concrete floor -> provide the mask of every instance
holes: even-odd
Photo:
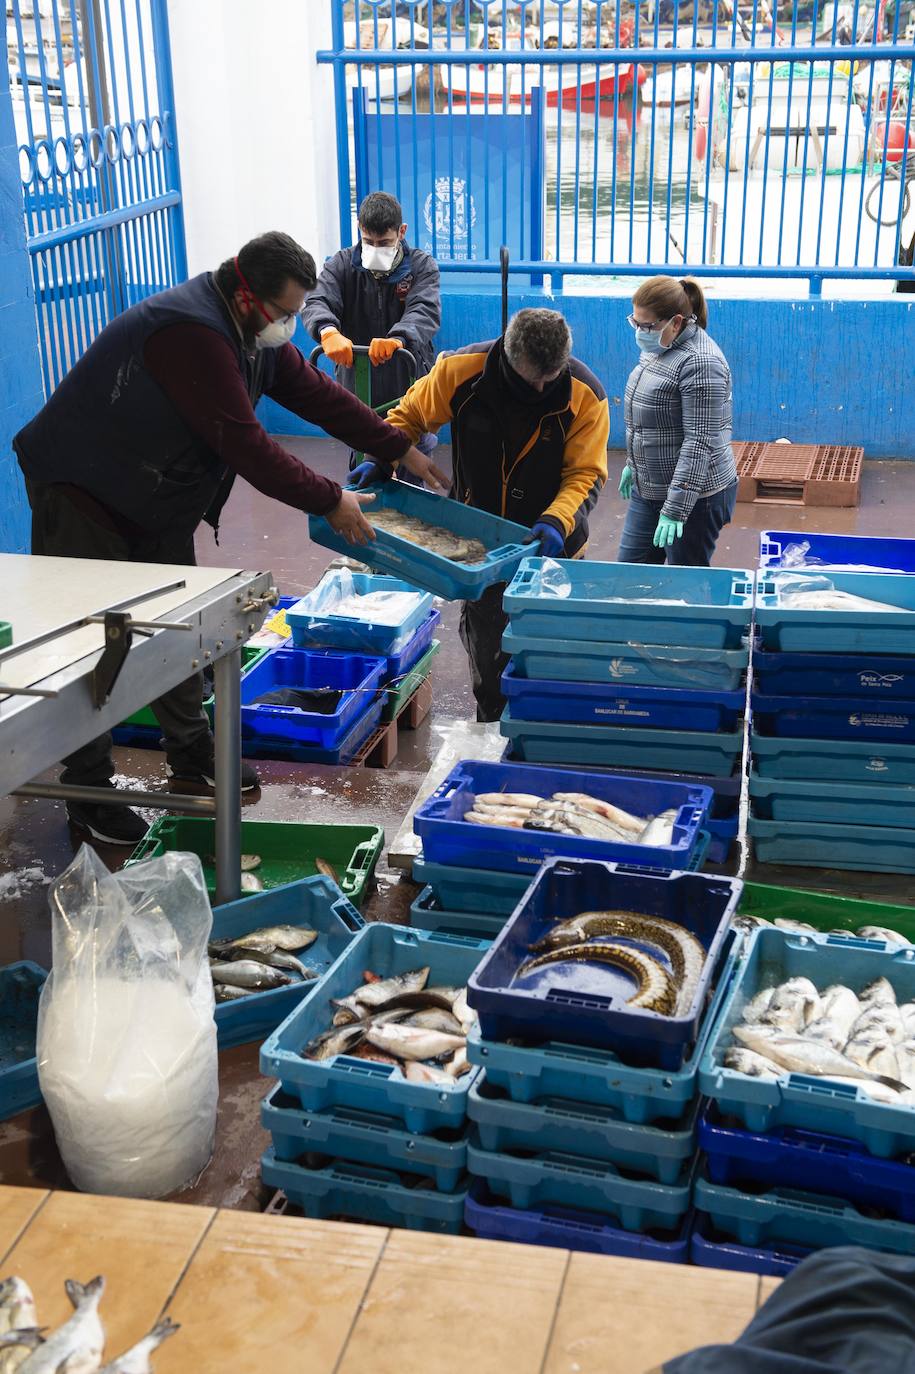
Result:
[[[245,805],[246,817],[324,822],[334,816],[335,820],[381,822],[391,841],[450,723],[473,716],[466,661],[457,636],[458,605],[442,606],[441,651],[434,664],[434,709],[416,732],[401,731],[398,759],[389,771],[259,763],[264,788]],[[61,804],[0,797],[0,964],[26,958],[49,967],[50,929],[45,882],[66,867],[75,849]],[[909,536],[915,501],[915,463],[866,463],[860,508],[846,510],[740,505],[719,544],[715,563],[739,568],[755,566],[759,531],[769,528],[814,529],[822,532]],[[209,566],[271,570],[283,594],[304,593],[314,585],[333,555],[308,541],[305,519],[238,482],[225,514],[218,547],[208,529],[198,537],[198,561]],[[196,1187],[181,1195],[184,1201],[257,1209],[266,1202],[257,1164],[267,1139],[259,1124],[259,1103],[268,1085],[259,1073],[257,1044],[222,1054],[220,1114],[216,1157]],[[12,1184],[68,1187],[44,1108],[0,1124],[0,1181]],[[912,902],[911,880],[896,877],[768,867],[747,874],[762,881]],[[611,559],[617,547],[626,505],[615,494],[623,457],[612,453],[610,481],[592,522],[591,558]],[[402,920],[417,889],[390,872],[383,860],[365,914],[371,919]],[[121,749],[114,755],[123,782],[164,789],[163,757],[156,752]],[[347,454],[339,443],[291,438],[287,446],[315,469],[343,479]],[[99,851],[112,868],[124,860],[123,850]],[[438,460],[447,467],[448,450],[442,449]]]

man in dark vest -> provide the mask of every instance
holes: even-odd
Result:
[[[194,530],[203,519],[216,528],[236,475],[300,512],[322,515],[350,542],[358,546],[375,537],[360,508],[365,499],[306,467],[265,432],[253,409],[264,394],[343,442],[389,463],[400,463],[421,479],[445,488],[448,480],[412,443],[303,358],[289,340],[317,275],[312,257],[286,234],[270,232],[251,241],[221,267],[147,299],[112,320],[66,376],[40,412],[13,440],[32,508],[32,553],[46,555],[158,563],[194,564]],[[197,674],[152,704],[163,734],[168,774],[176,791],[201,791],[214,784],[214,742],[202,705],[203,679]],[[125,806],[70,803],[67,813],[75,827],[104,842],[134,846],[146,831],[142,818]],[[64,759],[63,783],[112,787],[111,737],[107,734]],[[257,773],[243,765],[242,790],[258,787]]]

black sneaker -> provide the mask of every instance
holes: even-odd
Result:
[[[135,848],[148,832],[148,824],[138,813],[126,806],[111,804],[94,804],[72,802],[67,804],[67,813],[70,824],[77,830],[102,843]]]
[[[178,791],[195,791],[204,788],[211,790],[215,788],[215,758],[212,743],[209,748],[200,751],[198,755],[187,756],[173,765],[170,761],[166,763],[166,775]],[[241,793],[248,793],[260,789],[260,778],[254,768],[242,759],[241,768]]]

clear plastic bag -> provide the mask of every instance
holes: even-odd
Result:
[[[73,1183],[83,1191],[157,1199],[191,1182],[206,1167],[213,1149],[218,1095],[218,1068],[213,986],[206,951],[213,918],[200,861],[194,854],[171,853],[112,875],[91,848],[84,844],[71,865],[51,887],[53,967],[41,993],[37,1037],[38,1077],[65,1166]]]
[[[572,585],[571,580],[567,572],[559,562],[550,558],[542,558],[535,574],[532,586],[532,590],[536,595],[553,596],[560,598],[567,598],[571,595]]]

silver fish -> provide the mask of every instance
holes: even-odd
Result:
[[[468,1061],[466,1046],[457,1050],[451,1059],[445,1066],[445,1072],[454,1079],[458,1078],[471,1071],[474,1066]]]
[[[901,1081],[898,1060],[894,1049],[883,1035],[873,1032],[865,1032],[849,1040],[844,1048],[844,1056],[859,1066],[884,1079],[892,1079]]]
[[[242,872],[240,880],[240,889],[243,894],[249,894],[265,891],[265,886],[263,882],[255,873],[249,872]]]
[[[338,1055],[344,1055],[362,1042],[365,1036],[365,1027],[361,1022],[355,1024],[329,1030],[319,1035],[307,1044],[301,1052],[302,1057],[318,1061],[328,1060]]]
[[[775,918],[774,923],[775,927],[784,931],[794,933],[816,933],[816,927],[808,923],[788,918]]]
[[[744,1006],[741,1017],[742,1021],[753,1024],[761,1022],[776,988],[770,987],[762,989]]]
[[[436,1059],[463,1047],[465,1043],[464,1036],[450,1034],[392,1023],[388,1023],[380,1026],[370,1025],[366,1031],[366,1038],[369,1043],[396,1058],[408,1060],[422,1060]]]
[[[784,1076],[785,1069],[763,1055],[746,1048],[731,1046],[723,1055],[723,1064],[727,1068],[751,1077],[768,1078],[778,1078]]]
[[[223,983],[214,983],[214,994],[216,1003],[221,1004],[251,996],[253,991],[240,987],[236,987]]]
[[[652,818],[638,837],[638,843],[644,846],[661,847],[671,846],[673,838],[673,831],[678,812],[674,810],[670,810]]]
[[[882,941],[904,947],[912,947],[912,942],[894,930],[880,926],[869,926],[865,925],[858,929],[856,933],[859,938]]]
[[[752,930],[771,927],[773,924],[764,918],[758,917],[745,912],[734,916],[731,923],[735,929]]]
[[[855,994],[848,988],[841,985],[833,985],[825,990],[821,999],[821,1015],[807,1025],[805,1033],[813,1039],[822,1040],[832,1045],[836,1050],[842,1050],[850,1036],[852,1028],[860,1013],[860,1004]]]
[[[13,1330],[37,1327],[37,1312],[32,1290],[24,1279],[18,1276],[12,1276],[0,1282],[0,1334]]]
[[[904,609],[898,606],[865,598],[836,588],[819,590],[792,590],[783,586],[780,590],[782,604],[786,607],[841,611],[853,611],[864,610],[878,612],[893,612]]]
[[[104,1350],[105,1334],[98,1312],[98,1307],[105,1288],[105,1278],[98,1276],[85,1286],[73,1280],[66,1280],[65,1287],[67,1294],[75,1309],[74,1314],[38,1347],[19,1368],[19,1374],[58,1374],[63,1369],[68,1374],[94,1374],[99,1368]]]
[[[816,1019],[820,1013],[821,1003],[817,989],[809,979],[803,977],[791,978],[774,989],[772,997],[761,1019],[761,1024],[776,1026],[786,1030],[799,1031],[809,1022]]]
[[[421,519],[390,508],[369,509],[365,511],[366,518],[374,527],[455,562],[474,564],[484,561],[486,555],[485,546],[480,540],[460,535],[446,528],[430,524]]]
[[[400,994],[421,991],[426,987],[430,971],[429,966],[407,971],[382,980],[369,982],[354,991],[351,996],[360,1007],[381,1007]]]
[[[460,1023],[465,1035],[476,1023],[478,1018],[475,1010],[468,1005],[466,988],[462,988],[453,1003],[452,1009],[454,1015]]]
[[[525,828],[526,820],[519,816],[506,815],[494,812],[481,812],[471,809],[464,814],[463,820],[470,823],[511,828]]]
[[[523,808],[530,809],[538,805],[544,800],[542,797],[531,794],[497,793],[488,793],[484,794],[477,794],[474,799],[474,805],[491,806],[502,806],[512,808]]]
[[[279,950],[289,952],[296,952],[310,947],[318,938],[318,931],[309,928],[286,925],[255,929],[239,937],[211,940],[208,947],[213,952],[223,951],[229,948],[242,946],[259,949],[263,952],[270,950]]]
[[[645,818],[638,817],[613,804],[583,793],[554,793],[552,800],[561,803],[570,803],[577,809],[588,811],[610,822],[618,828],[629,832],[634,836],[641,836],[646,824]],[[668,811],[667,815],[676,815]]]
[[[441,1087],[453,1087],[456,1081],[446,1070],[434,1065],[416,1061],[408,1061],[402,1069],[407,1082],[429,1084]]]
[[[900,1079],[905,1083],[909,1089],[915,1089],[915,1040],[908,1040],[903,1043],[895,1046]]]
[[[460,1021],[450,1012],[435,1007],[430,1009],[409,1013],[400,1024],[426,1030],[440,1031],[447,1034],[460,1035],[464,1034]]]
[[[31,1354],[36,1351],[43,1345],[45,1338],[43,1328],[33,1327],[29,1328],[14,1328],[0,1336],[0,1374],[17,1374]]]
[[[242,872],[252,871],[258,868],[262,862],[261,856],[254,854],[242,854],[240,857],[240,867]]]
[[[896,1003],[876,1003],[870,1002],[864,1004],[860,1014],[853,1023],[849,1038],[856,1038],[869,1033],[877,1035],[892,1043],[903,1041],[906,1037],[904,1020]]]
[[[225,952],[224,957],[232,962],[250,959],[278,969],[295,972],[305,981],[311,981],[318,976],[316,971],[306,966],[295,956],[276,949],[259,950],[255,947],[237,946]]]
[[[906,1029],[907,1037],[915,1037],[915,1001],[905,1003],[900,1006],[900,1010]]]
[[[281,970],[250,959],[243,959],[236,961],[215,961],[210,963],[210,970],[214,982],[248,989],[252,991],[268,990],[289,985],[294,981]]]
[[[99,1374],[152,1374],[151,1356],[161,1343],[181,1329],[179,1324],[166,1317],[155,1325],[150,1332],[131,1348],[116,1359],[103,1367]]]
[[[859,999],[862,1003],[887,1004],[896,1004],[896,998],[895,992],[889,981],[883,976],[873,981],[864,988],[859,995]]]
[[[790,1071],[815,1076],[877,1079],[898,1090],[898,1080],[890,1081],[871,1071],[859,1066],[842,1054],[825,1044],[808,1040],[801,1035],[790,1033],[775,1026],[761,1025],[736,1025],[733,1030],[734,1037],[743,1045],[782,1065]]]
[[[859,1092],[882,1104],[897,1106],[903,1104],[905,1095],[878,1080],[866,1080],[844,1077],[837,1075],[830,1077],[830,1082],[837,1083],[844,1083],[857,1088]]]

